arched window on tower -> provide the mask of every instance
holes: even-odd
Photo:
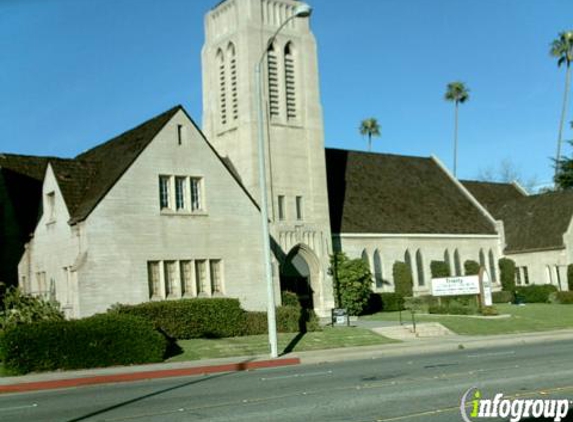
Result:
[[[294,50],[293,43],[290,42],[286,44],[284,52],[284,61],[285,83],[286,115],[288,120],[297,118],[296,95],[296,72],[294,56]]]
[[[496,266],[494,255],[492,250],[490,248],[489,253],[489,270],[490,274],[489,274],[491,282],[492,281],[497,281]]]
[[[237,74],[236,51],[235,47],[233,43],[229,43],[227,50],[227,55],[229,66],[229,72],[230,82],[229,80],[230,95],[231,117],[233,121],[238,120],[239,113],[238,100]]]
[[[227,125],[227,87],[226,78],[225,61],[223,53],[221,49],[219,49],[216,56],[217,65],[218,69],[219,85],[219,103],[220,121],[222,125]]]
[[[418,278],[418,286],[425,286],[425,282],[424,265],[422,252],[419,248],[416,253],[416,262]]]
[[[458,250],[457,248],[454,252],[454,262],[455,276],[460,276],[462,275],[461,262],[460,255]]]
[[[273,117],[279,116],[279,96],[278,73],[278,67],[276,50],[274,44],[269,46],[267,55],[268,75],[268,90],[269,112],[270,116]]]
[[[374,271],[375,285],[376,289],[382,289],[384,284],[383,281],[383,271],[382,260],[378,249],[376,249],[373,256],[373,263]]]

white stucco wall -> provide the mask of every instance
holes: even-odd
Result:
[[[558,250],[539,251],[514,254],[506,254],[506,257],[513,260],[517,267],[527,267],[529,278],[529,284],[553,284],[559,289],[564,290],[568,290],[567,283],[567,265],[571,262],[568,258],[568,253],[567,249],[556,249]]]

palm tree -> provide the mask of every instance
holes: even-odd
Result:
[[[457,156],[458,134],[458,112],[459,104],[466,102],[469,98],[469,89],[465,86],[463,82],[456,81],[448,84],[447,89],[445,96],[445,100],[449,101],[453,101],[455,104],[455,119],[454,142],[454,154],[453,173],[455,177],[457,173]]]
[[[371,151],[371,137],[380,137],[380,127],[377,121],[377,119],[372,117],[362,121],[359,129],[361,135],[368,135],[368,151]]]
[[[568,95],[570,87],[570,65],[573,60],[573,31],[564,31],[559,34],[559,38],[551,42],[550,55],[557,58],[557,63],[559,67],[563,64],[566,64],[565,85],[565,89],[557,143],[557,150],[555,162],[555,179],[557,178],[559,171],[559,165],[561,157],[561,150],[563,126],[566,118],[568,99]]]

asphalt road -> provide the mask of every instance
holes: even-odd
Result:
[[[379,422],[402,421],[438,422],[461,421],[459,406],[462,395],[470,388],[475,386],[481,389],[484,398],[501,392],[506,396],[518,394],[522,397],[573,399],[573,341],[485,349],[474,351],[461,350],[447,353],[363,360],[329,364],[305,365],[255,371],[93,386],[70,389],[4,395],[0,396],[0,422],[29,422],[130,421],[141,422],[218,421],[250,422],[265,421],[310,421]],[[567,420],[573,420],[573,408]]]

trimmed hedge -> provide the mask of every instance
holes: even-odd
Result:
[[[299,306],[282,306],[276,308],[276,317],[277,331],[283,333],[321,331],[319,320],[314,311],[304,309]],[[264,334],[268,332],[267,312],[247,312],[245,316],[245,323],[242,335],[255,335]]]
[[[428,308],[428,313],[433,314],[458,315],[471,315],[476,313],[476,309],[457,303],[452,303],[448,305],[430,305]]]
[[[406,263],[401,261],[396,261],[393,266],[393,276],[395,287],[395,293],[403,297],[411,297],[413,294],[413,281],[412,274],[410,269]]]
[[[569,264],[567,268],[567,273],[568,287],[569,291],[573,291],[573,264]]]
[[[143,364],[162,361],[167,349],[167,339],[148,322],[132,316],[112,314],[105,314],[79,320],[39,322],[9,327],[0,339],[4,365],[11,373],[22,374],[32,372],[103,367],[117,365]]]
[[[515,291],[515,263],[513,260],[506,258],[501,258],[498,262],[499,267],[500,281],[502,286],[502,290],[505,291],[511,292]]]
[[[497,292],[493,292],[492,295],[492,299],[493,303],[501,304],[502,303],[510,303],[514,301],[514,293],[510,291],[499,291]]]
[[[390,312],[404,310],[404,297],[396,293],[388,292],[386,293],[372,293],[369,300],[366,312],[366,314],[371,314],[379,312]]]
[[[450,277],[451,272],[448,263],[444,261],[431,261],[430,266],[432,278],[441,278]]]
[[[549,298],[549,299],[551,303],[564,304],[573,304],[573,291],[562,291],[560,292],[556,292],[551,294]]]
[[[245,316],[246,312],[240,306],[239,299],[225,298],[194,298],[169,301],[149,302],[136,305],[118,305],[112,310],[122,315],[130,315],[140,317],[153,323],[155,327],[160,329],[169,336],[176,339],[209,338],[218,338],[239,336],[243,334],[246,320]]]
[[[480,311],[481,315],[484,316],[495,316],[499,315],[499,314],[498,310],[494,307],[493,306],[489,306],[487,307],[483,307]]]
[[[464,271],[466,276],[471,275],[478,275],[480,270],[480,264],[477,262],[473,260],[466,260],[464,263]]]
[[[526,303],[549,303],[549,297],[552,293],[557,292],[557,288],[553,285],[545,284],[547,285],[536,285],[520,286],[516,288],[517,297],[522,300]]]

